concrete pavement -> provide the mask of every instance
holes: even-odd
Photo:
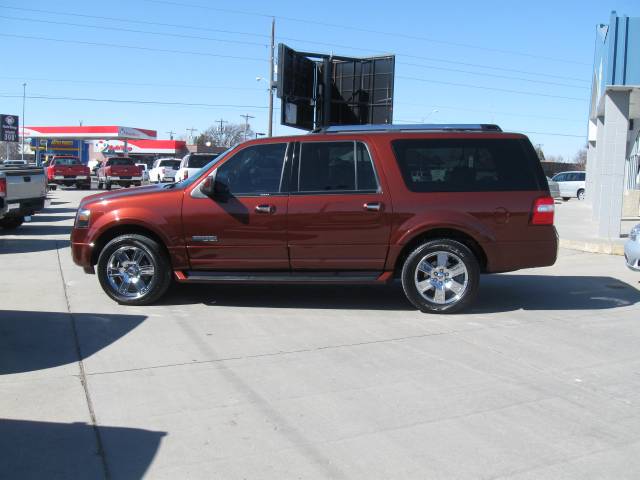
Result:
[[[577,478],[636,478],[640,475],[639,276],[625,269],[622,258],[565,250],[554,267],[483,277],[478,303],[469,313],[451,316],[424,315],[411,308],[398,287],[177,286],[161,304],[148,307],[122,307],[110,301],[93,278],[71,263],[68,235],[77,201],[88,192],[52,191],[52,206],[13,235],[0,234],[0,462],[0,478],[239,478]]]

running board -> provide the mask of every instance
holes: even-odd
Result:
[[[390,279],[392,272],[362,271],[331,271],[271,272],[212,271],[174,271],[177,281],[183,283],[286,283],[293,284],[297,283],[320,284],[368,284],[383,283]]]

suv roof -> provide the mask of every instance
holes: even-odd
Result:
[[[371,124],[367,125],[347,125],[331,126],[314,130],[310,133],[342,133],[365,132],[406,132],[437,131],[451,131],[496,132],[502,132],[502,130],[498,125],[492,124],[411,124],[407,125],[403,124]]]

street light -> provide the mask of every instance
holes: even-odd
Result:
[[[259,132],[255,132],[255,137],[256,139],[260,137],[258,136],[264,136],[267,134],[265,133]]]
[[[422,123],[425,123],[428,117],[429,117],[432,115],[439,113],[439,110],[437,109],[433,109],[431,112],[424,117],[421,118]]]

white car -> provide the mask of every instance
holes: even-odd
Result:
[[[556,174],[552,179],[555,182],[557,182],[560,190],[560,195],[563,200],[567,201],[572,198],[577,198],[580,200],[584,200],[585,196],[585,187],[586,173],[583,171],[569,171]]]
[[[156,160],[149,172],[149,179],[151,183],[170,182],[174,182],[176,173],[179,167],[181,160],[174,158],[162,158]]]
[[[203,167],[220,155],[217,153],[189,153],[183,157],[176,175],[176,181],[182,181],[192,176]]]
[[[142,182],[143,184],[147,184],[150,182],[148,166],[144,163],[136,163],[137,166],[141,167],[142,175]]]
[[[640,223],[631,230],[628,240],[625,244],[624,254],[626,263],[629,269],[640,272]]]

